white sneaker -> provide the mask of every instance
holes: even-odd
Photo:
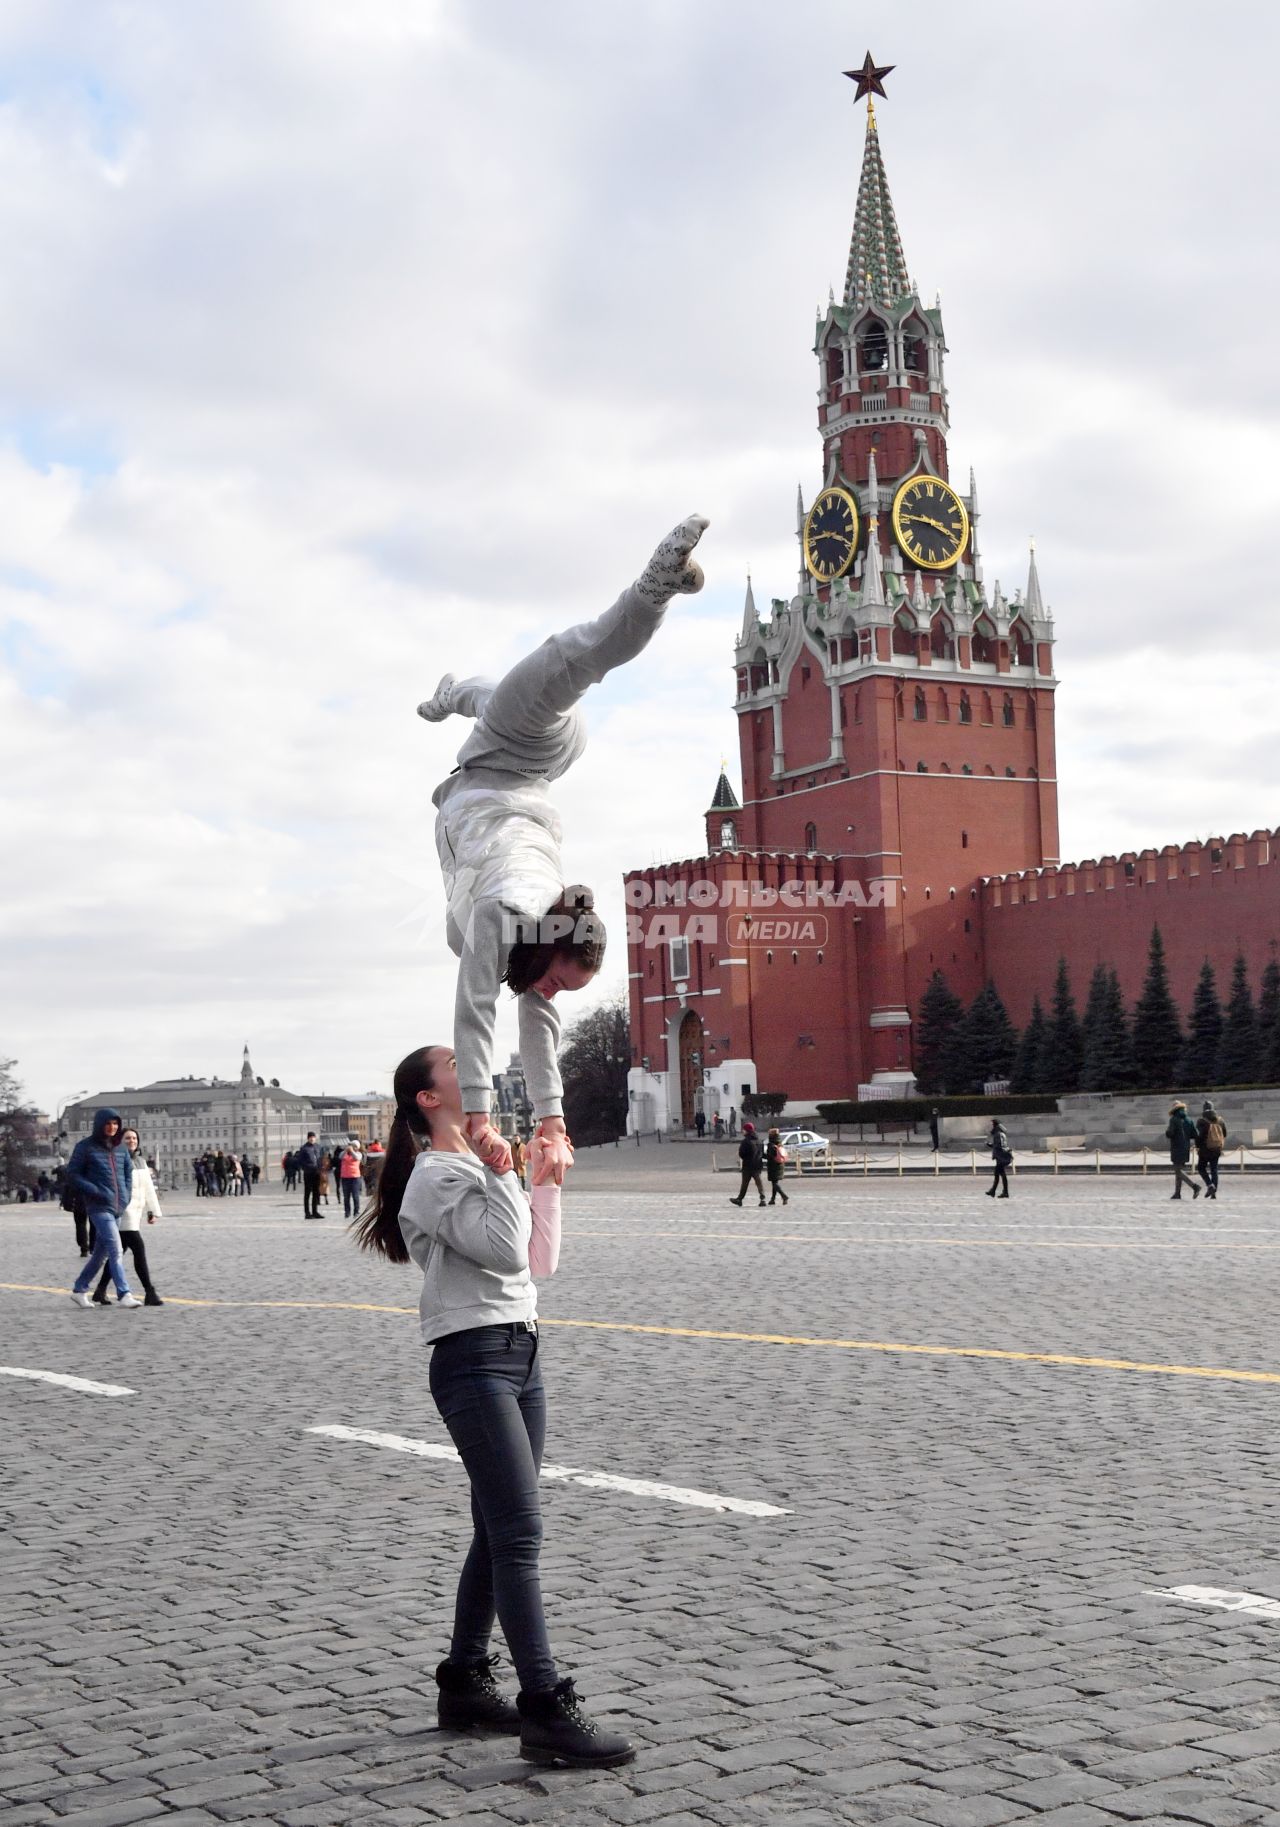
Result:
[[[417,706],[417,713],[426,720],[432,722],[443,721],[454,712],[453,696],[456,679],[452,673],[446,673],[440,681],[432,697]]]
[[[87,1309],[92,1303],[91,1296],[86,1292],[73,1290],[71,1293],[71,1300],[80,1307]]]
[[[123,1308],[138,1308],[143,1304],[130,1292],[126,1292],[125,1294],[118,1297],[117,1306]]]

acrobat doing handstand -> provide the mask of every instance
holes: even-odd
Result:
[[[434,723],[456,713],[476,719],[457,756],[458,765],[435,792],[437,846],[448,901],[447,940],[459,961],[453,1040],[468,1138],[479,1157],[496,1172],[510,1169],[510,1149],[490,1120],[494,1028],[500,985],[505,982],[518,998],[520,1053],[535,1118],[545,1142],[536,1178],[560,1181],[573,1156],[565,1132],[557,1048],[561,1030],[554,997],[586,986],[602,965],[606,936],[589,889],[565,889],[561,864],[561,825],[548,789],[583,753],[587,733],[580,703],[588,688],[642,651],[659,627],[672,596],[699,592],[705,576],[692,554],[708,521],[691,515],[662,542],[634,584],[599,618],[553,635],[496,683],[446,674],[419,714]]]

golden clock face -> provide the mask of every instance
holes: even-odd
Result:
[[[904,553],[916,565],[929,570],[942,570],[954,564],[964,551],[969,535],[968,515],[959,497],[949,485],[933,475],[916,475],[904,482],[895,493],[892,510],[893,532]]]
[[[831,487],[823,490],[815,499],[805,521],[803,537],[804,561],[810,573],[821,582],[827,582],[844,575],[851,569],[856,553],[860,529],[858,508],[851,494],[842,488]]]

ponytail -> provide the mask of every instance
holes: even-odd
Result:
[[[416,1102],[418,1092],[432,1089],[431,1047],[423,1047],[407,1056],[396,1070],[393,1085],[397,1108],[390,1130],[385,1158],[372,1201],[348,1229],[360,1249],[381,1255],[397,1265],[411,1261],[399,1224],[400,1207],[419,1152],[431,1146],[428,1120]]]

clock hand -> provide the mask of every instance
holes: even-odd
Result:
[[[940,532],[948,539],[956,537],[951,529],[934,520],[922,515],[915,515],[911,517],[914,524],[927,526]]]

